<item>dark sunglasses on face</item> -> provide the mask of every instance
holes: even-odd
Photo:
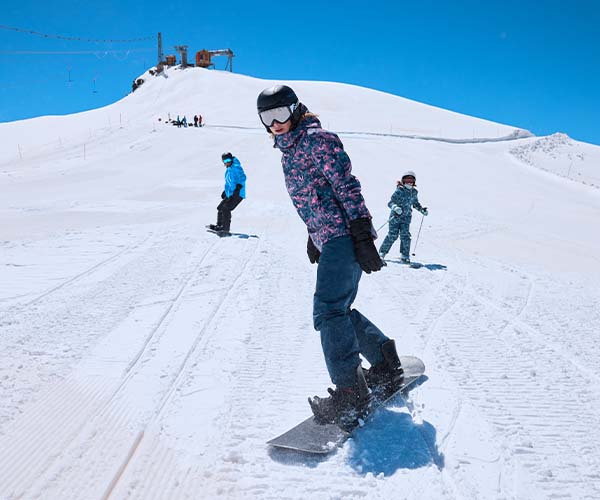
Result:
[[[267,127],[272,127],[275,122],[282,124],[286,122],[291,118],[293,113],[297,106],[297,103],[290,106],[283,106],[266,110],[259,113],[260,118],[262,123]]]

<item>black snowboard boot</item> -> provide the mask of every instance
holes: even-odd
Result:
[[[404,379],[404,372],[397,353],[394,340],[391,339],[381,344],[381,350],[384,360],[380,363],[371,367],[367,372],[365,376],[369,387],[373,390],[374,396],[380,399],[386,399],[398,391],[402,384]]]
[[[214,231],[221,237],[230,236],[230,234],[229,229],[222,226],[218,224],[211,224],[207,227],[211,230]]]
[[[307,398],[316,420],[320,424],[336,424],[345,430],[349,430],[359,424],[359,419],[364,418],[368,413],[370,408],[371,396],[362,368],[359,364],[356,370],[356,382],[354,386],[347,388],[338,388],[334,389],[328,388],[329,396],[322,398],[318,396]]]

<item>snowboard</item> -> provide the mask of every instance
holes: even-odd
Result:
[[[345,430],[335,424],[318,424],[313,415],[291,429],[266,443],[272,447],[293,450],[307,453],[324,455],[331,452],[343,444],[352,434],[358,425],[349,430]],[[367,423],[369,419],[376,411],[399,393],[405,393],[424,375],[425,365],[420,359],[413,356],[400,356],[401,365],[404,370],[404,381],[401,388],[384,400],[375,399],[372,404],[371,410],[363,421],[363,425]]]
[[[259,236],[254,234],[241,233],[237,232],[226,232],[218,231],[211,229],[207,226],[207,232],[214,234],[215,234],[220,237],[235,237],[244,239],[255,238],[259,238]]]

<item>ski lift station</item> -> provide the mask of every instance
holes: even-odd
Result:
[[[233,51],[229,48],[225,49],[210,50],[204,49],[196,52],[195,58],[195,67],[209,68],[214,67],[213,57],[225,56],[227,59],[225,70],[232,72],[232,63],[234,55]],[[178,63],[176,55],[171,54],[164,57],[162,49],[162,35],[158,32],[158,62],[157,69],[160,70],[164,66],[174,66]],[[188,62],[188,45],[177,45],[173,47],[180,54],[180,66],[185,67],[194,66]]]

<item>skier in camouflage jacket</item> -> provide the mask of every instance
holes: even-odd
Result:
[[[414,208],[426,216],[428,212],[427,208],[422,206],[418,199],[418,192],[415,186],[416,178],[414,172],[408,171],[403,175],[402,180],[398,181],[396,189],[392,195],[388,205],[391,210],[389,224],[389,231],[380,248],[379,253],[383,259],[400,235],[400,250],[402,262],[410,263],[410,257],[411,235],[409,229],[412,217],[412,209]]]
[[[376,236],[361,190],[361,184],[351,172],[351,162],[338,136],[322,129],[319,120],[300,102],[291,88],[279,85],[262,91],[258,98],[257,106],[260,119],[267,130],[274,138],[274,146],[282,151],[282,165],[287,189],[295,208],[308,229],[307,252],[310,262],[318,264],[316,288],[313,301],[313,327],[320,332],[324,357],[332,381],[336,386],[330,397],[308,399],[316,417],[328,422],[337,422],[341,415],[363,408],[369,398],[359,354],[363,355],[372,365],[381,367],[387,363],[382,345],[392,343],[379,329],[358,311],[350,308],[356,296],[362,271],[369,273],[380,270],[384,264],[374,244]]]

